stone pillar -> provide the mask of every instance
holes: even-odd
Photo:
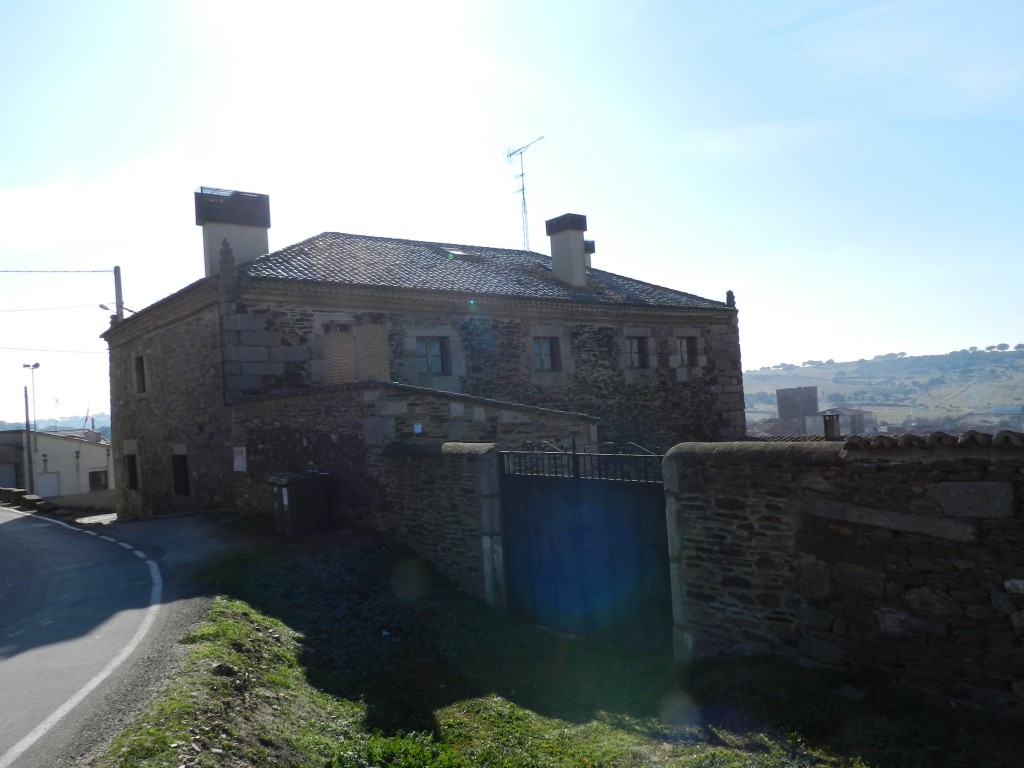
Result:
[[[501,455],[494,445],[489,450],[476,456],[477,484],[480,500],[483,565],[484,571],[484,596],[487,603],[493,608],[503,611],[507,610],[507,590],[503,557],[503,534],[501,526],[501,496],[500,487]]]

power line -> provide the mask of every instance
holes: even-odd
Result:
[[[47,274],[54,273],[58,274],[81,273],[110,273],[114,270],[106,269],[108,270],[0,270],[0,273]]]
[[[68,309],[87,308],[94,308],[98,305],[92,304],[87,305],[73,305],[57,307],[42,307],[26,308],[4,309],[0,309],[0,312],[22,312],[45,311],[64,310]]]
[[[116,296],[115,305],[115,312],[118,319],[123,319],[124,308],[122,300],[121,277],[120,266],[114,266],[112,270],[0,270],[0,273],[4,273],[11,274],[15,273],[24,274],[81,274],[88,273],[105,274],[112,273],[114,276],[115,292]]]
[[[108,350],[107,349],[99,350],[62,350],[48,349],[28,348],[6,347],[0,347],[0,350],[9,351],[18,351],[41,352],[56,353],[79,354],[107,354]]]

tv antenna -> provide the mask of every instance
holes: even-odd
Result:
[[[525,174],[523,160],[523,155],[528,148],[545,137],[541,136],[525,145],[517,149],[508,151],[506,155],[506,159],[510,164],[514,162],[513,157],[519,156],[520,173],[517,178],[520,179],[520,187],[517,191],[521,196],[522,227],[523,229],[523,249],[529,251],[528,223],[526,197],[525,192]]]

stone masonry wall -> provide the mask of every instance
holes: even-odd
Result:
[[[455,451],[455,444],[518,445],[525,440],[593,442],[594,420],[579,415],[513,405],[463,395],[439,393],[405,385],[361,382],[282,395],[245,398],[235,403],[232,446],[245,448],[247,471],[233,473],[233,491],[240,509],[250,514],[271,511],[274,492],[266,477],[271,473],[315,469],[331,473],[331,509],[336,523],[370,527],[396,536],[464,588],[500,606],[503,594],[497,514],[496,466],[479,475],[481,462],[498,460],[479,456],[478,446]]]
[[[258,394],[315,386],[328,381],[323,328],[339,323],[350,324],[357,331],[356,354],[364,369],[380,354],[360,347],[366,343],[385,344],[386,365],[375,361],[373,368],[388,368],[391,381],[543,407],[590,414],[601,419],[601,440],[632,440],[643,445],[666,447],[682,440],[738,439],[746,434],[738,331],[734,312],[646,312],[629,308],[615,308],[598,315],[542,305],[489,307],[446,304],[440,300],[417,307],[367,311],[365,295],[342,311],[320,298],[320,306],[297,306],[291,293],[276,300],[265,286],[268,296],[240,301],[224,322],[228,337],[225,349],[226,383],[229,394]],[[452,375],[434,378],[415,371],[415,336],[448,336],[452,349]],[[533,371],[531,339],[535,336],[558,337],[562,361],[561,371]],[[626,335],[643,335],[651,341],[651,365],[647,370],[628,370],[623,351]],[[684,361],[678,349],[680,337],[697,338],[698,360]],[[345,296],[332,296],[332,301],[343,302]]]
[[[453,329],[464,350],[466,365],[459,379],[460,392],[587,413],[601,418],[601,440],[631,440],[646,446],[664,448],[681,440],[711,440],[742,437],[746,424],[735,419],[742,417],[742,390],[738,340],[734,343],[735,330],[725,323],[685,329],[699,337],[704,363],[700,373],[683,382],[671,356],[670,341],[678,336],[680,322],[625,320],[584,323],[566,318],[550,317],[544,322],[471,316],[432,319],[408,316],[392,316],[392,375],[399,381],[411,380],[415,375],[409,368],[414,361],[402,353],[403,339],[419,334],[418,328],[444,324]],[[532,370],[531,341],[537,325],[561,339],[562,369],[571,367],[572,372],[536,372]],[[652,368],[640,371],[624,368],[622,346],[628,325],[653,340]]]
[[[493,607],[504,608],[506,599],[500,518],[500,453],[494,444],[430,443],[395,443],[385,452],[390,479],[386,489],[389,505],[377,523],[408,544],[462,588],[485,599]]]
[[[230,473],[229,415],[222,399],[219,314],[213,287],[200,284],[179,294],[180,307],[173,313],[133,317],[114,326],[108,334],[110,347],[113,467],[119,516],[126,519],[202,509],[214,509],[228,504],[222,477]],[[172,456],[185,456],[188,483],[187,494],[175,492]],[[127,474],[127,455],[134,455],[139,487],[130,489]],[[138,366],[144,371],[145,391],[139,391]]]
[[[665,470],[677,657],[774,652],[835,666],[870,666],[887,670],[908,684],[954,699],[1024,711],[1024,438],[1015,432],[995,436],[908,438],[903,441],[850,439],[847,443],[737,443],[677,445],[666,458]]]

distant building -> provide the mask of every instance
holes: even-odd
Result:
[[[822,411],[807,420],[807,434],[824,434],[824,423],[822,417],[828,415],[837,415],[839,419],[839,427],[841,435],[852,435],[878,431],[877,419],[874,412],[857,409],[845,408],[834,408]]]
[[[19,429],[0,431],[0,487],[19,488],[32,491],[37,495],[62,506],[114,510],[114,487],[112,467],[111,444],[93,430],[73,430],[57,432],[38,432]]]
[[[816,386],[777,389],[776,394],[779,421],[782,428],[788,434],[799,435],[808,433],[806,425],[808,417],[817,416],[819,407],[818,398],[818,390]],[[810,433],[816,434],[820,431]]]

